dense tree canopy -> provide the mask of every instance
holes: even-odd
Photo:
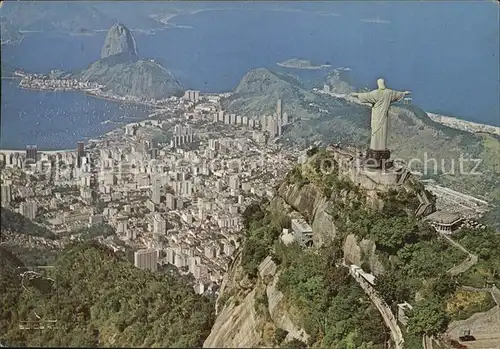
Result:
[[[37,236],[46,238],[51,239],[55,239],[55,234],[48,229],[38,224],[34,223],[20,214],[3,207],[0,210],[1,215],[0,219],[2,232],[13,232],[25,235]]]
[[[171,347],[200,347],[207,336],[214,321],[213,302],[206,297],[196,295],[191,287],[180,278],[170,275],[155,274],[136,268],[123,258],[105,247],[92,242],[76,244],[65,249],[58,257],[55,263],[56,285],[42,293],[35,287],[32,292],[21,292],[19,272],[4,251],[0,251],[2,259],[2,283],[0,329],[0,341],[10,345],[31,346],[45,345],[66,347],[70,346]],[[57,328],[49,331],[27,331],[19,330],[19,320],[29,319],[35,309],[44,318],[58,319]]]
[[[443,333],[446,329],[450,320],[450,319],[443,307],[442,302],[435,298],[427,298],[417,303],[414,307],[409,316],[407,331],[413,334],[433,336]]]

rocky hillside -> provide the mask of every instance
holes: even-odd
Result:
[[[321,98],[318,95],[306,90],[304,85],[295,75],[271,71],[267,69],[259,68],[248,72],[242,79],[232,95],[228,98],[222,101],[223,108],[227,110],[241,113],[255,118],[259,118],[265,114],[271,114],[276,111],[276,102],[278,98],[284,100],[283,111],[295,117],[300,117],[301,119],[316,118],[317,114],[313,110],[309,111],[308,104]],[[340,108],[348,104],[343,100],[339,100],[331,104]]]
[[[86,69],[73,76],[79,80],[96,82],[105,86],[106,91],[122,96],[131,96],[138,97],[142,99],[160,99],[181,93],[183,89],[182,85],[172,74],[172,73],[153,60],[139,59],[137,55],[137,49],[134,38],[128,29],[120,23],[112,27],[109,31],[102,49],[101,55],[101,59],[93,63]]]
[[[329,86],[331,92],[342,94],[347,94],[355,91],[350,82],[350,70],[344,69],[335,69],[327,73],[325,80],[325,85]]]
[[[273,199],[252,205],[244,213],[247,235],[224,280],[216,306],[218,317],[203,347],[283,347],[385,348],[384,344],[389,338],[380,314],[341,264],[341,258],[348,264],[355,264],[376,275],[376,288],[389,305],[406,301],[414,305],[417,310],[411,314],[405,333],[405,348],[421,348],[421,334],[443,334],[449,321],[459,316],[448,304],[455,301],[457,282],[447,271],[467,258],[465,254],[439,238],[431,228],[414,215],[419,202],[415,194],[424,192],[423,186],[413,179],[395,190],[367,189],[356,185],[339,174],[324,174],[317,168],[321,162],[332,157],[326,152],[320,151],[303,164],[291,171]],[[313,229],[313,246],[306,248],[296,243],[285,245],[280,237],[283,228],[290,228],[291,218],[304,218]],[[434,312],[436,316],[429,319],[428,311]]]
[[[436,159],[429,163],[427,176],[460,191],[489,198],[491,200],[500,200],[500,158],[492,155],[500,152],[500,139],[490,135],[475,134],[444,126],[430,119],[424,110],[415,105],[404,105],[400,104],[391,108],[390,113],[391,120],[389,146],[394,157],[403,159],[407,162],[413,159],[412,170],[422,170],[426,159]],[[269,114],[275,111],[276,100],[280,97],[283,101],[283,108],[296,122],[285,130],[282,141],[306,145],[318,140],[325,143],[340,142],[363,148],[368,147],[370,136],[370,107],[349,102],[345,99],[323,94],[317,94],[303,88],[300,81],[287,75],[272,72],[266,69],[257,69],[247,73],[235,90],[233,95],[223,102],[223,107],[234,112],[239,112],[258,117],[265,113]],[[326,81],[332,90],[341,93],[346,93],[352,90],[348,83],[347,72],[334,71],[329,74]],[[477,169],[482,175],[469,175],[476,162],[470,159],[480,159],[481,163]],[[460,173],[459,159],[464,157],[464,173]],[[434,163],[438,164],[435,172]]]
[[[111,27],[107,34],[101,53],[101,59],[114,55],[121,54],[127,54],[131,56],[137,56],[137,50],[135,41],[130,31],[123,24],[117,23]]]

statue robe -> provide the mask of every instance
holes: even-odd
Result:
[[[405,96],[403,92],[396,91],[388,89],[379,89],[364,93],[359,93],[358,96],[359,100],[363,103],[368,103],[372,104],[371,123],[371,136],[370,149],[375,150],[387,150],[388,120],[388,113],[391,103],[402,100]]]

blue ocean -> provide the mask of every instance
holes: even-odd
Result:
[[[77,141],[95,138],[115,128],[119,125],[148,117],[147,109],[141,106],[117,103],[95,98],[76,92],[42,92],[22,90],[17,87],[18,80],[2,80],[2,115],[0,149],[22,149],[29,144],[37,145],[40,149],[53,150],[75,148]]]
[[[156,59],[173,72],[188,87],[207,92],[232,91],[248,70],[261,67],[277,69],[276,63],[295,57],[309,59],[314,63],[351,68],[351,82],[358,87],[374,87],[377,77],[384,77],[389,88],[413,91],[413,102],[428,111],[499,126],[499,42],[497,5],[490,2],[456,2],[451,6],[445,2],[393,2],[379,3],[295,3],[293,9],[274,5],[271,10],[265,3],[240,4],[231,9],[219,9],[178,16],[170,20],[174,26],[147,34],[134,31],[140,57]],[[145,117],[146,111],[74,93],[45,93],[20,90],[9,80],[2,82],[2,148],[23,148],[27,143],[36,144],[41,148],[56,148],[73,147],[78,138],[96,136],[113,126],[100,124],[105,120],[118,120],[123,116]],[[2,47],[2,60],[31,72],[47,72],[52,69],[73,70],[84,68],[98,58],[106,33],[100,31],[89,37],[51,33],[29,33],[19,45]]]

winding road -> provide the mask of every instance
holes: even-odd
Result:
[[[456,340],[460,337],[463,330],[471,330],[471,334],[477,339],[474,341],[462,343],[471,349],[488,349],[486,348],[496,349],[500,348],[500,291],[497,287],[489,288],[477,288],[464,286],[460,289],[473,292],[490,292],[497,305],[488,311],[474,314],[470,318],[463,320],[451,322],[446,333],[448,337]],[[465,272],[478,262],[478,257],[467,250],[467,249],[447,235],[441,234],[448,242],[468,255],[467,259],[459,265],[447,270],[452,275],[457,275]],[[426,349],[432,349],[432,347],[423,347]]]

